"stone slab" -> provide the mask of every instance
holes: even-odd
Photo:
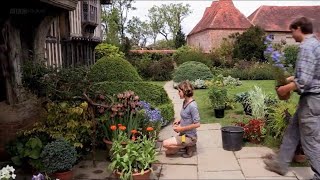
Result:
[[[198,149],[197,156],[198,154],[198,169],[200,172],[203,171],[235,171],[240,170],[240,167],[232,151],[225,151],[221,148],[201,148],[203,149]]]
[[[165,127],[160,131],[158,139],[160,141],[162,141],[171,137],[173,137],[179,134],[174,131],[173,130],[172,126],[170,123],[169,125]]]
[[[108,168],[110,162],[104,161],[97,161],[96,163],[97,167],[93,167],[92,161],[84,160],[86,161],[82,161],[75,166],[74,169],[74,179],[81,180],[81,179],[85,180],[92,179],[100,180],[108,178],[112,173]]]
[[[161,152],[158,153],[156,158],[159,162],[157,163],[165,164],[182,165],[197,165],[197,153],[196,153],[190,158],[183,158],[182,155],[185,152],[178,152],[177,154],[168,156],[165,155],[165,148],[162,148]]]
[[[215,172],[198,172],[198,179],[236,179],[238,180],[245,179],[244,176],[241,171],[219,171]]]
[[[161,175],[160,176],[159,180],[164,180],[183,179],[194,179],[192,180],[198,179],[197,174],[197,166],[187,165],[162,165]]]
[[[219,123],[213,123],[211,124],[201,124],[201,126],[197,129],[198,131],[209,130],[219,130],[220,132],[221,126]]]
[[[257,158],[255,159],[238,159],[239,162],[243,173],[246,178],[261,177],[283,177],[276,173],[269,171],[265,169],[265,165],[262,158]],[[290,171],[289,171],[286,176],[289,177],[295,177],[295,175]]]
[[[307,180],[312,179],[314,174],[310,167],[292,167],[290,168],[295,175],[296,175],[299,180]]]
[[[243,147],[240,151],[236,151],[235,154],[238,159],[241,158],[260,158],[268,153],[273,153],[273,150],[269,148],[265,147]]]
[[[197,132],[198,136],[197,148],[200,149],[205,148],[222,147],[222,141],[221,132],[217,130],[202,130],[204,131],[199,131]]]
[[[297,178],[295,177],[290,177],[279,176],[275,177],[260,177],[246,178],[246,180],[259,180],[257,179],[264,180],[274,180],[272,179],[279,180],[297,180]]]

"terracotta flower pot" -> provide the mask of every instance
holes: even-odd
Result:
[[[306,162],[306,156],[302,154],[296,154],[293,159],[294,161],[298,163],[302,163]]]
[[[138,173],[133,173],[133,180],[149,180],[150,178],[151,170],[149,169],[145,171],[144,170],[144,174]],[[116,171],[115,174],[116,177],[119,178],[121,174],[120,172]]]
[[[291,94],[289,91],[286,95],[282,96],[277,93],[279,100],[288,100],[290,98]]]
[[[53,173],[53,176],[58,179],[61,180],[72,180],[73,178],[73,171],[71,170],[64,172],[59,172]]]

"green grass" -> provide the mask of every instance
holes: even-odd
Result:
[[[200,89],[202,90],[197,90],[195,91],[195,95],[194,97],[198,105],[201,119],[201,123],[220,123],[222,126],[227,125],[231,125],[235,121],[241,120],[245,118],[251,118],[244,114],[242,105],[240,103],[236,103],[235,108],[236,109],[230,110],[226,110],[225,113],[225,117],[223,118],[215,118],[213,109],[208,98],[208,89]],[[228,89],[228,94],[229,98],[234,98],[234,95],[238,93],[248,91],[254,88],[255,85],[259,86],[263,91],[264,93],[272,95],[277,98],[276,93],[274,87],[274,81],[272,80],[245,80],[247,81],[242,81],[243,85]],[[294,102],[298,102],[298,94],[297,96],[295,92],[294,95],[290,98],[294,98]]]

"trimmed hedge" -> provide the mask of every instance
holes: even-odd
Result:
[[[156,106],[168,103],[172,103],[163,87],[155,84],[153,84],[146,82],[101,82],[96,84],[91,88],[95,91],[100,91],[107,94],[112,95],[114,95],[124,91],[131,90],[135,92],[140,98],[140,100],[143,100],[148,102]]]
[[[170,122],[174,120],[174,108],[172,103],[165,103],[167,104],[163,104],[156,107],[160,110],[160,111],[163,118],[165,120]]]
[[[142,80],[135,68],[127,61],[124,59],[120,57],[104,57],[100,59],[99,59],[92,67],[88,75],[89,79],[95,82],[114,81],[130,81],[128,82],[135,81],[142,81]]]
[[[213,78],[213,75],[210,70],[209,67],[204,64],[200,62],[193,61],[189,61],[184,63],[177,68],[173,75],[173,81],[178,83],[186,80],[193,81],[197,80],[198,79],[204,80],[208,80]]]

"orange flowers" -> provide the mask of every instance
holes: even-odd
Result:
[[[118,128],[122,131],[126,130],[126,127],[125,126],[121,126]]]
[[[149,131],[149,132],[154,130],[154,128],[152,127],[147,127],[146,130]]]
[[[131,131],[132,134],[136,134],[137,132],[138,131],[134,129],[132,130]]]
[[[113,131],[114,131],[118,128],[114,125],[113,125],[109,127],[111,128],[110,129]]]

